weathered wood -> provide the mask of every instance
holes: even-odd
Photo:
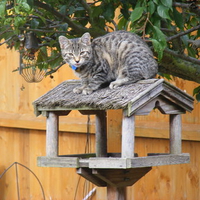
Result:
[[[69,168],[76,168],[80,167],[79,164],[79,158],[77,157],[50,157],[44,156],[42,157],[38,157],[37,160],[37,165],[41,167],[59,167],[64,168],[62,167]]]
[[[159,95],[163,89],[162,83],[163,85],[163,80],[160,80],[150,85],[147,90],[141,91],[137,96],[136,94],[128,104],[127,115],[130,116],[134,114],[140,110],[144,105],[146,105]],[[142,81],[141,83],[143,84]],[[145,84],[145,81],[144,82]]]
[[[180,149],[182,149],[181,144],[182,143],[181,138],[181,115],[177,115],[179,114],[175,115],[170,115],[170,153],[173,154],[180,154],[182,150]]]
[[[46,155],[49,157],[56,157],[58,154],[58,128],[59,118],[57,114],[53,112],[49,112],[47,118],[47,123],[46,140]]]
[[[47,93],[42,96],[33,103],[36,115],[39,115],[42,111],[46,111],[73,110],[97,110],[120,109],[126,109],[128,117],[140,110],[143,106],[147,104],[157,97],[162,96],[172,102],[179,106],[186,111],[193,111],[193,103],[194,99],[183,91],[161,79],[150,79],[144,81],[122,86],[112,90],[111,91],[108,87],[95,91],[90,95],[79,94],[79,95],[73,93],[73,88],[79,85],[79,84],[66,81],[62,83]]]
[[[124,187],[116,187],[108,186],[107,189],[107,199],[110,200],[125,200],[126,198],[126,188]]]
[[[99,110],[79,110],[79,112],[83,115],[94,115],[98,114]]]
[[[106,115],[106,111],[98,111],[98,113],[96,115],[96,156],[99,157],[107,157],[107,124]]]
[[[127,164],[127,159],[125,158],[89,158],[89,168],[109,169],[113,168],[111,169],[125,169],[130,167]]]
[[[120,187],[125,187],[133,185],[135,183],[153,168],[149,167],[144,167],[142,168],[124,169],[93,169],[92,172],[95,175],[102,180],[103,180],[110,186],[119,188]]]
[[[122,127],[122,158],[130,158],[134,157],[134,143],[135,139],[134,134],[135,126],[134,119],[134,115],[133,115],[129,117],[125,115],[125,111],[123,112]]]
[[[155,107],[163,114],[183,114],[185,113],[185,109],[184,109],[177,104],[176,104],[173,102],[171,102],[167,99],[161,96],[157,98],[156,97]]]
[[[92,173],[97,177],[107,183],[107,185],[114,187],[116,187],[115,183],[114,183],[108,178],[104,175],[101,174],[101,170],[92,169]],[[114,170],[112,172],[108,172],[111,173],[111,175]]]
[[[184,153],[180,154],[176,154],[178,155],[172,154],[167,155],[151,156],[146,157],[122,158],[90,158],[89,161],[89,168],[106,169],[125,169],[143,167],[159,166],[164,165],[171,165],[178,164],[189,163],[190,159],[190,155],[187,153]]]
[[[59,157],[72,157],[85,158],[96,157],[96,153],[87,153],[85,154],[73,154],[63,155],[59,155]],[[110,157],[121,157],[121,153],[107,153],[107,156]],[[138,157],[138,155],[139,154],[135,153],[135,157]]]
[[[92,174],[92,170],[87,168],[80,168],[78,169],[77,170],[77,174],[81,175],[83,177],[96,185],[100,187],[104,187],[107,186],[107,183],[102,180],[96,176]]]

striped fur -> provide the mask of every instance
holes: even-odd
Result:
[[[60,36],[59,39],[63,60],[70,65],[72,65],[76,67],[75,73],[81,78],[82,82],[82,86],[73,90],[76,93],[80,93],[89,94],[105,85],[107,82],[111,89],[115,88],[121,85],[127,84],[139,81],[139,80],[152,78],[156,75],[158,68],[157,63],[153,57],[153,55],[151,51],[145,42],[141,38],[134,34],[129,32],[123,31],[116,31],[94,39],[91,43],[89,33],[85,33],[81,38],[72,39],[68,39],[64,36]]]

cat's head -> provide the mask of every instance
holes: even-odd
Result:
[[[91,37],[89,33],[84,33],[81,38],[69,39],[63,36],[59,36],[59,41],[61,49],[61,53],[63,58],[65,62],[72,66],[76,66],[76,69],[84,64],[87,64],[91,58],[92,54],[91,43],[90,37]]]

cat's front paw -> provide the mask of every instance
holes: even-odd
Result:
[[[77,87],[73,89],[73,93],[78,94],[82,93],[83,89],[79,87]]]
[[[88,95],[92,93],[94,91],[90,88],[87,88],[83,89],[82,93],[86,95]]]
[[[114,81],[110,83],[109,88],[112,89],[119,87],[119,84],[115,81]]]

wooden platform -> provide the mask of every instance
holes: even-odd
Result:
[[[187,153],[184,153],[175,155],[177,154],[160,155],[158,154],[155,156],[139,157],[129,158],[103,157],[105,158],[97,157],[86,158],[74,157],[45,157],[47,156],[42,157],[38,157],[38,166],[43,167],[55,167],[76,168],[80,168],[101,169],[124,169],[137,168],[148,167],[166,165],[171,165],[178,164],[189,163],[190,159],[190,155]]]

